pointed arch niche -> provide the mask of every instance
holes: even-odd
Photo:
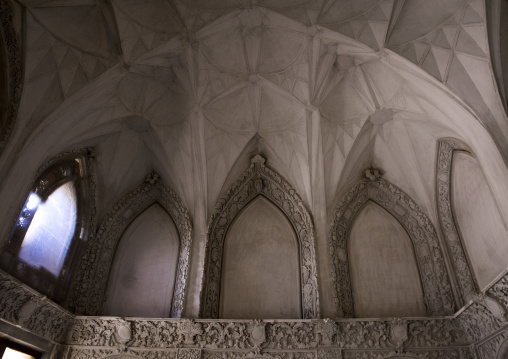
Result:
[[[124,315],[136,315],[159,316],[161,312],[164,317],[178,318],[182,315],[187,277],[191,240],[191,226],[188,213],[177,195],[168,187],[161,182],[158,175],[154,173],[148,176],[144,184],[134,190],[119,201],[108,214],[99,228],[95,237],[89,243],[81,264],[81,270],[75,280],[69,307],[79,314],[92,315],[100,315],[118,303],[111,303],[129,288],[129,268],[120,268],[122,264],[130,259],[134,275],[141,275],[145,269],[135,267],[142,264],[138,261],[149,260],[149,256],[161,256],[151,264],[154,268],[176,258],[177,264],[169,264],[164,270],[165,277],[162,291],[156,295],[164,295],[164,298],[155,298],[156,294],[142,293],[143,298],[120,309],[132,312]],[[143,290],[144,286],[161,285],[161,283],[131,283],[134,288]],[[159,246],[163,242],[163,250],[158,253],[153,252],[154,246]],[[133,253],[133,248],[138,247],[141,240],[143,249]],[[164,222],[158,230],[149,227],[152,225],[160,225]],[[146,239],[147,231],[155,237]],[[105,301],[107,293],[114,297]],[[122,277],[125,283],[114,282]],[[154,308],[141,309],[143,304]],[[173,252],[177,249],[177,255]]]
[[[508,265],[508,243],[506,239],[508,235],[507,227],[501,215],[487,180],[479,163],[468,147],[459,141],[452,139],[441,139],[438,144],[438,163],[436,180],[438,191],[438,207],[441,225],[459,284],[462,290],[463,302],[467,301],[475,293],[479,290],[484,290]]]
[[[266,166],[264,157],[257,155],[252,159],[250,167],[219,202],[209,224],[201,302],[201,318],[218,318],[223,315],[248,318],[265,318],[290,316],[307,319],[319,317],[319,308],[313,225],[310,216],[296,192],[281,176]],[[263,298],[274,301],[264,307],[252,310],[247,303],[233,303],[244,299],[236,297],[238,290],[245,290],[250,293],[255,290],[265,291]],[[259,265],[262,256],[266,256],[268,268]],[[262,236],[275,234],[282,236],[276,240]],[[249,280],[252,286],[240,282],[244,279]],[[251,273],[236,273],[240,276],[235,278],[235,272],[244,271]],[[247,263],[238,263],[239,259],[245,259]],[[282,263],[273,263],[282,257]],[[256,268],[247,268],[251,262]],[[291,295],[297,298],[279,298]],[[288,304],[291,308],[279,308]],[[281,271],[275,276],[273,270]],[[234,307],[225,309],[229,304]],[[258,248],[261,241],[263,248]],[[287,277],[278,278],[279,274]],[[259,301],[253,305],[261,305]],[[252,256],[252,260],[246,256]]]
[[[355,303],[362,303],[363,299],[353,297],[353,287],[362,277],[357,274],[367,275],[358,271],[358,267],[366,263],[353,263],[359,258],[353,258],[351,254],[357,255],[362,249],[358,247],[366,240],[372,243],[373,239],[365,239],[362,226],[354,226],[357,217],[361,222],[363,217],[374,217],[374,223],[364,225],[375,227],[380,221],[388,218],[389,222],[384,224],[385,228],[376,229],[384,232],[376,240],[387,241],[390,246],[396,242],[404,247],[383,253],[388,261],[390,254],[399,255],[398,250],[414,256],[417,268],[412,267],[414,262],[410,259],[405,258],[412,271],[411,276],[416,278],[418,273],[427,315],[437,316],[453,314],[454,309],[453,296],[444,260],[435,229],[429,219],[412,199],[400,189],[384,179],[371,177],[374,179],[365,178],[347,192],[339,204],[333,216],[329,238],[329,244],[333,270],[332,274],[335,285],[335,296],[337,311],[347,317],[351,317],[368,314],[362,308],[358,313]],[[385,271],[399,270],[397,265],[386,263],[378,264],[380,268],[375,268],[370,263],[366,269]],[[416,283],[408,289],[415,301],[421,300]],[[405,315],[423,314],[421,304],[417,303]],[[374,213],[369,215],[361,210],[375,208]],[[409,285],[407,279],[394,284]],[[394,233],[398,234],[397,240],[387,237]],[[366,294],[356,288],[354,295]],[[369,256],[368,248],[361,256]],[[385,300],[394,300],[391,294]],[[402,273],[391,273],[396,277]],[[383,315],[382,306],[378,308]],[[350,241],[356,242],[351,247]],[[381,243],[375,245],[380,248]],[[408,237],[411,244],[407,243]],[[377,300],[372,298],[365,299]]]

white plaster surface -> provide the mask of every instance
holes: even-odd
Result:
[[[348,243],[355,316],[360,317],[425,316],[426,308],[423,299],[423,293],[417,265],[411,241],[407,233],[398,221],[385,210],[370,200],[359,213],[352,226]]]
[[[493,280],[508,266],[508,232],[500,214],[496,203],[482,170],[475,159],[467,153],[457,151],[453,158],[452,180],[454,211],[461,235],[467,249],[480,289],[483,289]]]
[[[179,244],[178,233],[173,222],[165,210],[159,204],[154,204],[137,217],[127,228],[118,245],[112,267],[108,283],[105,315],[141,317],[168,317],[170,312],[178,255]]]
[[[222,269],[223,270],[221,287],[220,318],[231,319],[245,319],[264,318],[285,319],[301,318],[301,305],[299,263],[299,253],[296,235],[289,221],[277,207],[263,197],[258,197],[252,202],[239,215],[228,231],[225,242]]]

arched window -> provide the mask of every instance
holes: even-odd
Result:
[[[18,217],[9,239],[0,256],[0,263],[1,267],[15,277],[47,296],[58,302],[62,302],[65,298],[74,263],[73,259],[77,254],[82,243],[86,237],[87,209],[85,196],[87,188],[85,161],[80,155],[62,160],[46,169],[35,181]]]

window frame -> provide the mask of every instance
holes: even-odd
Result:
[[[24,198],[9,237],[0,254],[0,267],[11,275],[59,304],[64,304],[67,297],[73,273],[78,261],[78,256],[81,252],[87,239],[90,219],[88,195],[88,176],[85,157],[79,154],[60,159],[47,167],[37,178]],[[19,258],[19,253],[27,231],[33,218],[32,214],[29,226],[21,226],[18,221],[23,215],[24,209],[29,196],[33,193],[39,196],[43,202],[61,186],[69,182],[73,183],[76,195],[76,224],[62,267],[58,276],[56,277],[44,268],[34,268],[27,264]]]

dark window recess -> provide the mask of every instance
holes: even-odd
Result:
[[[18,343],[13,342],[4,338],[0,338],[0,359],[40,359],[43,353]]]

